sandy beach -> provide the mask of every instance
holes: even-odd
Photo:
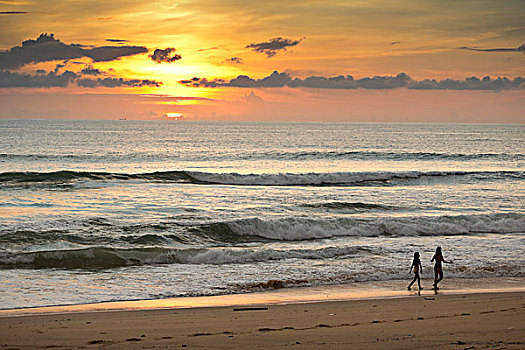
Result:
[[[32,310],[29,314],[16,316],[16,311],[4,312],[0,320],[0,349],[52,348],[66,349],[77,348],[98,348],[119,349],[152,348],[237,349],[255,348],[266,349],[280,348],[333,349],[518,349],[525,348],[525,291],[471,293],[456,292],[435,294],[425,289],[422,294],[413,293],[408,296],[373,299],[334,300],[278,304],[279,294],[254,293],[255,297],[263,295],[256,304],[204,307],[190,307],[146,309],[151,302],[137,301],[118,311],[98,311],[95,305],[82,306],[86,311],[79,312],[73,307],[47,310],[54,313],[38,314],[46,309]],[[310,300],[316,292],[310,290]],[[331,294],[327,288],[327,298]],[[105,304],[107,308],[116,307]]]

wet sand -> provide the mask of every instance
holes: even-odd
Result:
[[[301,349],[459,349],[525,349],[525,291],[458,294],[446,293],[434,294],[426,290],[420,295],[414,293],[404,297],[376,299],[309,302],[286,304],[271,303],[242,306],[201,307],[114,311],[66,312],[0,317],[0,349],[55,348],[82,348],[133,349],[137,348],[258,349],[294,348]]]

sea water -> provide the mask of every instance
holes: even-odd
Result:
[[[446,260],[455,262],[444,267],[447,278],[525,277],[525,125],[364,124],[342,123],[255,123],[168,121],[0,120],[0,309],[109,301],[242,293],[280,287],[350,284],[369,281],[410,279],[409,269],[414,251],[421,253],[425,279],[433,276],[431,258],[436,247],[441,245]]]

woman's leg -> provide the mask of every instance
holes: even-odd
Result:
[[[435,269],[435,279],[434,288],[437,289],[438,289],[437,285],[443,278],[443,272],[441,268],[437,268],[439,269]]]
[[[418,276],[414,277],[414,278],[411,282],[408,287],[408,290],[412,290],[411,289],[412,284],[416,281],[417,277]]]
[[[442,269],[438,269],[440,270],[438,272],[439,278],[436,283],[436,286],[443,278],[443,273]]]

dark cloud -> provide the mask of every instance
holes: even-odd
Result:
[[[105,41],[118,43],[122,43],[129,42],[129,40],[119,39],[113,39],[109,38],[111,39],[105,39]]]
[[[411,80],[409,76],[404,73],[400,73],[394,77],[390,76],[380,76],[368,77],[357,80],[358,87],[368,89],[392,89],[404,87],[408,85]]]
[[[229,58],[224,61],[225,63],[236,64],[243,64],[243,62],[242,58],[236,57],[232,57],[230,58]]]
[[[31,12],[19,11],[0,11],[0,15],[11,15],[24,14],[28,14]]]
[[[139,46],[107,46],[88,48],[86,46],[78,44],[65,44],[59,40],[54,38],[54,34],[42,34],[35,40],[30,39],[23,42],[21,46],[14,47],[6,51],[0,52],[0,69],[17,69],[27,64],[50,61],[75,59],[85,57],[89,57],[95,62],[116,60],[121,57],[134,55],[147,52],[147,48]]]
[[[54,71],[55,74],[58,73],[58,72],[60,69],[65,67],[67,62],[62,63],[64,64],[56,64]]]
[[[137,54],[144,53],[148,51],[146,47],[134,46],[104,46],[100,47],[91,48],[85,56],[92,58],[94,62],[112,61],[120,58],[120,57],[136,55]]]
[[[200,78],[194,77],[194,78],[187,80],[183,80],[179,81],[180,84],[188,86],[197,87],[212,87],[212,88],[224,86],[230,86],[225,80],[221,79],[214,79],[210,81],[209,81],[205,78]],[[238,78],[241,77],[240,75]]]
[[[0,88],[26,87],[37,88],[60,87],[66,87],[75,80],[79,76],[75,73],[67,70],[60,74],[58,74],[54,71],[46,72],[42,70],[38,70],[36,75],[31,75],[23,73],[4,71],[0,71]]]
[[[124,86],[125,87],[142,87],[146,86],[153,87],[158,87],[162,85],[162,83],[157,81],[151,80],[130,79],[118,78],[114,78],[108,77],[106,78],[100,78],[96,79],[86,78],[77,79],[76,84],[81,87],[87,87],[91,88],[98,87],[107,87],[111,88]]]
[[[157,63],[161,63],[164,62],[169,63],[174,62],[181,59],[181,55],[173,53],[177,50],[174,48],[168,48],[164,49],[155,49],[154,53],[148,56]]]
[[[92,88],[101,86],[104,87],[118,87],[122,86],[129,87],[141,87],[145,86],[158,87],[163,83],[152,80],[129,79],[108,77],[104,78],[86,78],[77,73],[67,70],[60,74],[56,70],[48,72],[38,69],[36,74],[32,75],[24,73],[5,71],[0,71],[0,88],[38,88],[61,87],[66,87],[71,84],[75,84],[80,87],[87,87]]]
[[[302,39],[298,40],[284,39],[280,37],[271,39],[267,42],[255,43],[251,43],[244,48],[251,48],[257,52],[266,54],[268,57],[272,57],[276,55],[279,50],[286,50],[287,47],[291,47],[296,45],[300,43]]]
[[[388,45],[394,45],[402,43],[399,41],[393,41],[395,42],[392,42]]]
[[[522,45],[516,48],[493,48],[483,49],[472,47],[465,47],[467,46],[462,47],[458,47],[457,49],[474,51],[485,52],[521,52],[525,54],[525,44],[522,44]]]
[[[395,76],[381,76],[367,77],[355,80],[351,75],[330,77],[311,76],[304,79],[296,78],[291,78],[289,74],[275,71],[270,75],[261,79],[254,79],[244,75],[240,75],[236,78],[229,81],[218,79],[209,80],[205,78],[195,78],[188,80],[182,80],[180,83],[187,86],[196,87],[207,87],[211,88],[224,87],[257,88],[282,87],[287,87],[296,88],[301,87],[323,89],[390,89],[405,88],[419,90],[495,90],[493,91],[516,89],[525,89],[525,79],[520,77],[513,79],[499,77],[494,79],[487,77],[481,79],[473,77],[462,80],[447,79],[439,81],[426,79],[421,81],[414,80],[405,73],[401,73]]]
[[[426,79],[421,81],[411,81],[408,87],[409,89],[428,90],[496,90],[494,91],[503,90],[508,90],[510,89],[521,90],[525,89],[525,79],[521,77],[510,79],[506,77],[500,77],[492,79],[488,76],[482,78],[472,77],[461,80],[446,79],[438,81]]]
[[[100,75],[104,73],[104,72],[98,69],[93,67],[94,66],[89,66],[82,69],[80,73],[84,75]]]

